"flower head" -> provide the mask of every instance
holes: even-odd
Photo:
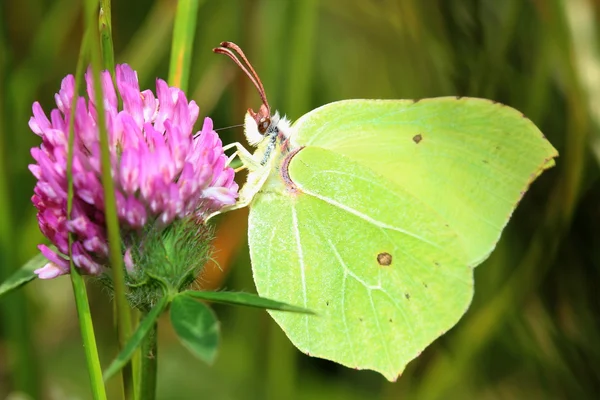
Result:
[[[224,207],[235,203],[238,187],[234,180],[234,170],[228,167],[221,140],[213,129],[211,118],[205,118],[202,129],[194,135],[192,130],[200,110],[194,101],[188,102],[184,93],[159,78],[156,82],[156,95],[150,90],[140,91],[136,73],[126,64],[116,66],[116,86],[123,105],[119,110],[118,97],[109,71],[102,72],[101,77],[111,160],[111,173],[114,181],[117,210],[122,236],[138,231],[149,224],[166,226],[175,220],[187,218],[192,215],[199,221]],[[106,235],[97,113],[93,88],[92,75],[89,70],[86,76],[88,100],[83,97],[77,99],[75,107],[73,165],[72,174],[74,194],[71,216],[67,217],[67,158],[70,114],[75,88],[75,79],[71,74],[63,79],[59,93],[54,96],[58,108],[51,110],[49,119],[37,102],[33,104],[33,116],[29,122],[30,129],[42,138],[42,145],[30,151],[36,163],[29,166],[37,180],[32,201],[38,212],[37,216],[41,231],[57,248],[57,252],[42,244],[38,247],[50,262],[36,272],[40,278],[52,278],[69,272],[68,253],[68,233],[73,233],[72,255],[74,264],[87,274],[99,274],[106,268],[108,260],[108,248]]]

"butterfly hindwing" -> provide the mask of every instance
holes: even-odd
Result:
[[[316,317],[274,312],[273,316],[298,348],[309,355],[330,359],[353,368],[377,370],[391,380],[395,379],[408,363],[436,338],[452,327],[464,313],[472,296],[472,269],[465,263],[459,238],[439,215],[393,183],[342,155],[315,147],[305,147],[293,156],[288,171],[293,187],[278,174],[274,174],[268,185],[269,190],[259,194],[251,206],[249,239],[255,282],[260,295],[303,306],[317,312]],[[275,182],[280,182],[280,190],[275,190]]]

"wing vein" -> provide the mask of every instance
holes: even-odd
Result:
[[[397,303],[389,293],[380,285],[376,287],[369,285],[358,277],[348,266],[344,261],[331,240],[327,239],[329,245],[340,264],[344,269],[343,294],[345,293],[345,282],[348,276],[353,278],[365,288],[372,304],[372,290],[378,290],[384,293],[392,302],[404,319],[412,335],[414,335],[414,329],[410,320],[406,314],[403,307]],[[355,360],[356,356],[354,352],[353,344],[348,334],[345,312],[345,299],[342,295],[342,312],[343,322],[346,328],[346,334],[351,345],[351,350]],[[387,344],[384,340],[380,325],[379,324],[378,315],[375,311],[375,317],[380,334],[382,337],[382,341],[386,349],[386,353],[388,353]],[[318,222],[321,232],[323,233],[322,225]],[[391,366],[392,364],[389,354],[387,354]]]
[[[361,212],[327,197],[321,195],[301,187],[301,190],[306,194],[312,196],[341,209],[362,219],[377,227],[396,231],[419,240],[443,251],[443,249],[436,244],[414,233],[392,225],[389,225],[381,221],[375,219]]]
[[[292,205],[292,214],[294,233],[297,247],[299,264],[300,264],[300,268],[302,287],[303,301],[303,305],[306,309],[307,305],[307,293],[305,271],[305,267],[303,254],[301,242],[296,208],[295,205]],[[309,326],[308,315],[304,315],[306,331],[307,340],[310,347],[310,339]]]

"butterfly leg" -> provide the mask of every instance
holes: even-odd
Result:
[[[220,214],[238,209],[248,206],[249,202],[251,201],[246,201],[244,202],[237,202],[236,204],[222,208],[223,209],[214,212],[206,217],[206,221],[210,220],[213,217]]]
[[[261,162],[254,157],[249,151],[238,142],[234,142],[223,147],[224,151],[235,147],[236,151],[228,158],[227,166],[231,163],[236,156],[238,156],[242,163],[244,168],[248,168],[249,171],[255,171],[261,167]]]
[[[241,208],[247,207],[251,202],[254,196],[262,186],[267,178],[269,174],[268,173],[254,172],[253,173],[251,169],[248,176],[248,180],[239,192],[239,197],[237,202],[233,205],[225,207],[224,208],[209,215],[206,220],[208,220],[214,216],[220,214],[224,212],[231,211]],[[265,167],[262,169],[266,171]]]

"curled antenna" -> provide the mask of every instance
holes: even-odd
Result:
[[[239,46],[232,42],[225,41],[220,43],[219,47],[213,49],[213,52],[226,55],[234,61],[250,79],[256,88],[263,103],[256,114],[252,109],[247,110],[256,122],[259,132],[264,135],[267,131],[271,123],[270,115],[270,107],[267,100],[263,84],[249,61]]]

